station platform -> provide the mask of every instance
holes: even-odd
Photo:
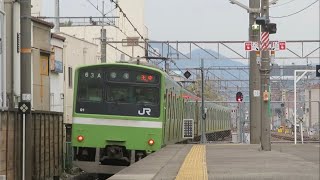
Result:
[[[311,180],[319,180],[320,164],[319,165],[320,144],[272,144],[272,151],[260,151],[260,145],[234,144],[219,144],[193,145],[189,144],[187,145],[170,145],[130,166],[109,178],[112,180],[161,180],[167,180],[176,179],[180,180],[195,179],[201,180],[210,179],[220,180],[239,179],[247,180],[270,179]]]

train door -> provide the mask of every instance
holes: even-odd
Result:
[[[164,111],[162,131],[162,143],[163,145],[166,144],[166,124],[167,118],[168,112],[167,114],[168,108],[168,89],[166,89],[164,96]]]

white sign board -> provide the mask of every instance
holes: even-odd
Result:
[[[270,50],[275,51],[279,51],[279,42],[277,41],[274,41],[270,42],[271,47]]]
[[[259,45],[259,43],[257,42],[252,42],[252,47],[253,51],[259,51],[260,50]]]
[[[25,101],[31,101],[31,94],[22,94],[22,100]]]
[[[254,97],[260,97],[260,90],[253,90],[253,93]]]

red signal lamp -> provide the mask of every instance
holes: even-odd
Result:
[[[242,102],[243,100],[243,96],[242,92],[237,92],[236,97],[236,101],[238,102]]]

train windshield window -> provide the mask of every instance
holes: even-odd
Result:
[[[129,89],[125,87],[110,87],[109,90],[109,96],[107,100],[107,101],[116,102],[130,103],[130,101],[129,97],[130,97],[129,93]]]
[[[94,87],[94,85],[92,86],[89,85],[89,86],[82,85],[79,89],[78,92],[78,100],[81,101],[86,101],[101,102],[103,99],[103,91],[101,87]]]
[[[132,86],[116,85],[109,85],[107,88],[107,101],[111,102],[126,103],[135,103],[139,104],[140,103],[144,103],[156,105],[159,103],[159,88],[155,87]]]
[[[136,98],[136,103],[147,103],[158,104],[159,96],[159,89],[154,87],[136,87],[134,91],[134,94]]]
[[[78,89],[78,101],[82,101],[97,102],[102,102],[103,100],[103,84],[98,82],[96,81],[98,80],[90,79],[82,79],[79,84]]]

